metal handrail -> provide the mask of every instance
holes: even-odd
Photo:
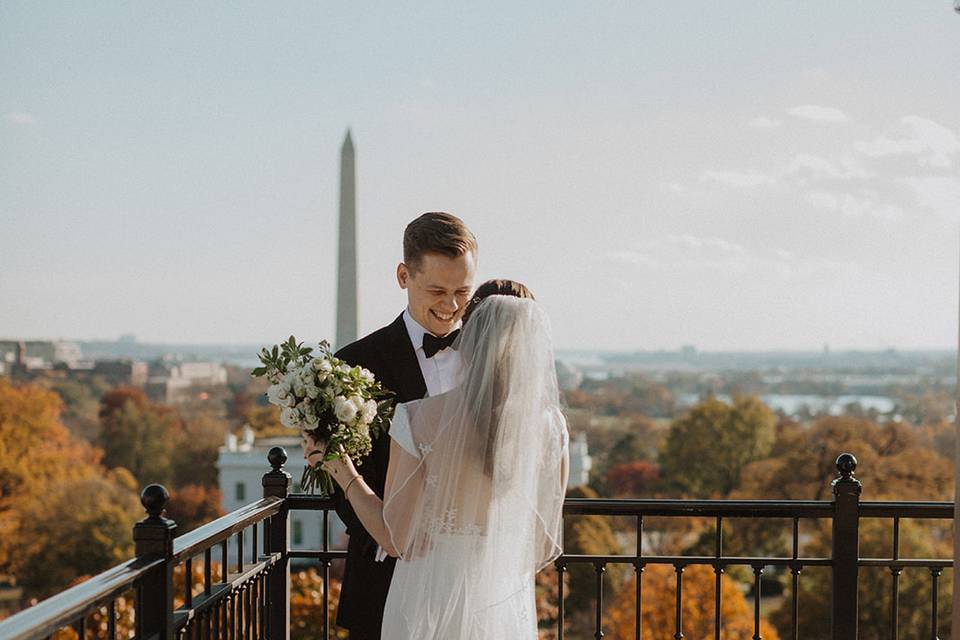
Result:
[[[227,539],[232,535],[279,512],[283,508],[284,500],[276,497],[267,497],[242,507],[175,539],[173,545],[173,561],[179,562],[217,544]]]
[[[796,634],[797,580],[801,568],[809,566],[833,566],[832,626],[834,639],[856,635],[858,567],[888,567],[892,570],[894,594],[900,569],[907,567],[925,567],[931,571],[934,588],[931,618],[935,629],[937,581],[942,570],[951,567],[950,559],[901,558],[897,549],[900,519],[952,519],[955,510],[953,502],[924,502],[860,501],[860,483],[852,476],[857,462],[851,454],[841,454],[836,464],[841,477],[833,482],[833,501],[620,499],[571,498],[564,501],[564,516],[624,516],[637,518],[637,549],[635,555],[560,555],[555,564],[561,575],[570,565],[593,564],[597,574],[597,633],[601,630],[602,575],[604,564],[632,564],[640,570],[647,564],[665,564],[677,567],[677,611],[680,607],[680,577],[684,566],[701,564],[713,566],[718,576],[727,565],[753,565],[756,594],[760,593],[764,565],[791,568],[794,620],[793,629]],[[226,624],[230,607],[246,607],[240,619],[246,624],[249,615],[258,615],[259,633],[271,638],[284,638],[289,628],[289,558],[318,558],[323,569],[325,603],[330,563],[347,555],[342,549],[329,549],[325,533],[322,550],[290,550],[287,537],[288,513],[293,510],[334,510],[334,501],[328,495],[288,494],[291,478],[282,468],[287,454],[277,446],[267,456],[273,470],[263,475],[264,498],[242,507],[186,534],[173,539],[174,524],[161,515],[169,494],[157,484],[146,488],[140,498],[149,516],[134,527],[134,538],[139,556],[0,622],[0,639],[30,640],[49,636],[61,627],[78,624],[83,629],[85,615],[129,590],[137,588],[137,619],[144,637],[170,637],[174,631],[210,625],[210,614],[225,616],[217,624]],[[712,556],[644,555],[641,546],[644,517],[714,517],[716,521],[716,553]],[[722,524],[727,518],[780,518],[793,520],[793,552],[791,557],[722,556]],[[259,523],[264,524],[264,551],[246,568],[238,558],[239,572],[223,576],[221,584],[211,589],[209,571],[211,547],[220,543],[225,560],[228,539],[236,533],[241,550],[244,530],[253,526],[255,541]],[[205,552],[206,592],[174,612],[170,587],[173,565],[183,562],[189,570],[193,557]],[[893,558],[860,558],[857,546],[859,521],[863,518],[893,518]],[[800,519],[832,519],[833,546],[830,557],[798,557],[798,528]],[[755,629],[759,629],[759,594],[755,600]],[[563,618],[563,583],[560,579],[560,622]],[[323,626],[328,629],[327,609],[324,605]],[[891,613],[896,628],[896,600]],[[678,616],[676,632],[683,630]],[[228,625],[239,624],[231,616]],[[563,624],[557,628],[562,639]]]
[[[24,640],[48,636],[58,629],[69,624],[85,612],[133,587],[135,581],[152,569],[162,564],[164,558],[134,558],[13,615],[0,623],[0,638],[7,640]]]
[[[942,519],[950,519],[954,517],[954,502],[907,502],[885,501],[863,501],[859,503],[860,517],[881,518]]]
[[[779,517],[830,518],[834,513],[834,503],[828,501],[727,500],[611,499],[567,498],[564,504],[564,515],[646,516],[761,517]]]

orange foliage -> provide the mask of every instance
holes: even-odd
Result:
[[[92,478],[101,475],[100,451],[74,438],[60,420],[61,401],[55,393],[36,385],[13,385],[7,378],[0,378],[0,574],[15,574],[17,569],[10,564],[22,555],[19,551],[24,544],[19,535],[23,507],[39,501],[55,483]]]
[[[172,492],[166,507],[166,516],[177,523],[177,535],[181,535],[224,515],[221,505],[221,494],[218,488],[211,488],[200,485],[190,484]]]
[[[642,636],[651,640],[673,640],[675,631],[676,573],[671,565],[648,565],[642,573]],[[683,596],[681,605],[683,634],[688,638],[712,638],[714,633],[715,597],[715,575],[711,566],[693,565],[683,571]],[[733,580],[723,575],[721,583],[721,608],[722,622],[721,637],[725,640],[737,640],[753,637],[753,610]],[[610,640],[632,640],[635,636],[635,578],[632,577],[617,595],[607,612],[604,628],[606,638]],[[779,635],[765,620],[761,620],[761,635],[766,640],[779,640]]]
[[[291,638],[323,638],[322,606],[323,602],[323,579],[318,570],[311,568],[305,571],[291,572],[290,606]],[[338,580],[331,578],[329,585],[327,611],[332,638],[343,639],[348,638],[348,631],[335,626],[337,603],[339,602],[341,585]]]
[[[628,497],[635,498],[646,497],[653,491],[660,479],[660,469],[658,465],[645,461],[634,461],[615,465],[608,470],[606,477],[606,486],[613,497]]]

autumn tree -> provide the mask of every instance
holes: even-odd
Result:
[[[858,459],[856,476],[863,486],[862,500],[951,500],[954,470],[951,461],[925,446],[922,433],[910,425],[898,422],[876,423],[866,419],[846,416],[820,418],[808,426],[783,428],[773,449],[774,457],[752,463],[744,469],[742,486],[730,497],[742,499],[832,500],[830,483],[837,475],[835,460],[840,452],[852,452]],[[890,574],[863,568],[860,581],[861,633],[866,637],[883,637],[889,624]],[[830,572],[812,569],[803,573],[800,582],[800,626],[804,636],[820,637],[829,619]],[[948,557],[952,556],[951,538],[944,523],[902,520],[901,525],[901,551],[904,557]],[[901,576],[900,613],[904,631],[922,629],[929,612],[932,584],[927,570],[906,569]],[[863,518],[860,525],[860,552],[863,557],[890,557],[892,541],[891,523]],[[809,539],[800,553],[807,556],[830,555],[830,521],[808,523],[804,537]],[[950,601],[950,572],[945,572],[940,585],[943,603]],[[779,612],[771,617],[783,633],[787,629],[789,613]],[[777,534],[786,537],[789,527],[781,527]],[[772,535],[769,526],[763,535]]]
[[[867,419],[848,417],[822,417],[806,427],[797,426],[780,431],[770,458],[754,462],[744,469],[742,485],[732,497],[744,499],[828,500],[832,498],[830,484],[837,475],[835,460],[841,452],[851,452],[859,459],[855,475],[864,485],[864,499],[879,500],[951,500],[953,487],[953,466],[951,461],[925,446],[916,429],[904,423],[890,422],[881,425]]]
[[[23,555],[21,551],[29,538],[24,534],[25,511],[29,506],[44,502],[55,484],[86,480],[101,475],[102,471],[98,464],[100,456],[99,451],[74,438],[60,420],[61,402],[55,393],[35,385],[14,386],[8,379],[0,377],[0,574],[15,575]],[[49,536],[42,539],[53,545]]]
[[[37,382],[57,393],[61,399],[63,408],[61,415],[61,420],[76,437],[91,443],[98,441],[99,427],[98,413],[99,409],[99,398],[109,390],[109,386],[97,375],[89,378],[60,377],[40,378]]]
[[[559,636],[558,625],[560,594],[558,572],[555,568],[551,567],[543,570],[536,574],[535,583],[535,591],[539,640],[554,640]],[[569,594],[570,578],[569,572],[564,572],[563,576],[564,584],[564,594]],[[569,630],[569,624],[564,628]]]
[[[134,523],[145,515],[139,502],[135,481],[126,469],[117,469],[104,476],[58,482],[49,487],[42,499],[33,501],[23,511],[21,536],[23,545],[19,551],[21,562],[17,572],[18,581],[29,597],[46,597],[63,589],[77,577],[95,575],[130,558],[133,552],[132,531]]]
[[[305,570],[291,572],[290,605],[290,630],[292,640],[323,640],[323,578],[315,568]],[[347,630],[337,627],[335,623],[340,593],[340,581],[331,578],[329,586],[327,609],[329,627],[332,632],[330,637],[345,640],[349,635]]]
[[[642,585],[641,622],[642,637],[654,640],[672,640],[675,636],[676,586],[677,573],[673,566],[659,564],[646,565],[641,575]],[[685,638],[713,638],[715,631],[716,584],[713,568],[705,565],[692,565],[685,568],[682,576],[683,584],[681,606],[683,633]],[[754,623],[751,607],[734,581],[724,575],[721,579],[721,639],[726,640],[738,640],[754,637]],[[631,640],[635,637],[636,615],[636,577],[634,576],[617,592],[607,614],[607,623],[604,628],[604,637],[613,640]],[[765,620],[761,620],[760,631],[764,640],[779,640],[778,632]],[[827,637],[814,634],[809,637]]]
[[[221,507],[221,494],[218,488],[195,484],[191,484],[179,488],[170,493],[170,497],[166,505],[166,516],[177,523],[177,535],[182,535],[225,514]]]
[[[210,415],[200,414],[182,421],[170,454],[170,463],[174,488],[194,484],[214,488],[218,487],[217,461],[219,449],[230,429],[229,423]]]
[[[646,461],[634,461],[617,464],[608,470],[606,476],[606,485],[609,496],[617,498],[641,498],[652,497],[651,495],[659,485],[661,474],[659,465]]]
[[[178,439],[180,426],[178,417],[168,408],[155,405],[148,400],[141,390],[129,387],[116,389],[103,396],[99,413],[101,424],[99,445],[104,449],[104,464],[111,468],[123,467],[129,470],[141,484],[154,483],[170,484],[173,475],[172,456],[174,446]]]
[[[889,568],[861,567],[858,584],[858,633],[861,638],[890,638],[890,615],[892,599],[892,578]],[[930,637],[932,580],[929,569],[908,567],[903,570],[899,578],[898,598],[899,638]],[[832,587],[831,571],[811,568],[801,572],[799,583],[798,623],[801,637],[829,637]],[[946,530],[935,536],[932,524],[906,520],[901,521],[901,550],[903,557],[924,558],[949,558],[952,554],[952,541]],[[874,519],[861,519],[859,536],[861,557],[890,557],[892,545],[892,524]],[[939,578],[939,638],[951,638],[952,571],[945,571]],[[785,637],[789,635],[792,613],[788,605],[771,614],[771,621]],[[808,550],[811,556],[830,556],[829,535],[822,535],[815,538]]]
[[[593,515],[564,517],[564,554],[607,555],[618,554],[622,552],[608,517]],[[592,565],[576,563],[568,566],[569,590],[565,602],[565,612],[573,626],[573,636],[589,628],[595,597],[595,573]],[[623,566],[613,566],[606,569],[605,580],[608,588],[618,589],[627,575]],[[581,487],[569,490],[567,498],[598,498],[597,494],[589,487]]]
[[[747,464],[765,458],[770,451],[774,440],[775,415],[757,397],[736,397],[731,406],[714,398],[707,399],[694,406],[688,413],[673,421],[660,460],[665,479],[686,495],[703,498],[717,495],[726,496],[739,485],[742,471]]]
[[[270,406],[255,406],[246,414],[246,422],[254,431],[257,438],[262,438],[280,436],[288,436],[292,434],[291,429],[285,427],[280,423],[279,416],[279,409],[271,404]]]

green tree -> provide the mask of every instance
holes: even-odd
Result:
[[[101,425],[99,445],[104,449],[104,464],[111,468],[122,467],[128,469],[141,484],[154,483],[170,484],[173,474],[172,459],[173,449],[179,440],[180,424],[176,415],[168,408],[151,404],[139,389],[123,388],[109,392],[102,398],[100,414]]]
[[[739,486],[743,468],[750,463],[764,458],[770,451],[774,441],[775,415],[756,397],[736,397],[732,406],[713,398],[702,401],[681,417],[673,421],[660,459],[664,478],[684,494],[703,498],[715,495],[725,496]]]
[[[181,487],[196,484],[211,488],[218,487],[218,480],[216,463],[219,449],[230,428],[229,422],[208,415],[198,415],[182,422],[174,448],[170,455],[170,461],[174,487]]]

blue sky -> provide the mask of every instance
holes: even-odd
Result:
[[[393,276],[404,224],[424,210],[452,210],[472,226],[481,243],[480,276],[519,278],[532,288],[552,316],[556,342],[564,348],[655,349],[694,344],[704,349],[948,347],[956,342],[960,228],[960,18],[946,1],[890,0],[877,2],[487,3],[471,8],[448,2],[400,3],[81,3],[3,2],[0,14],[0,336],[108,338],[131,332],[148,341],[273,342],[290,333],[314,340],[333,335],[338,150],[348,125],[358,148],[361,331],[390,322],[405,302]]]

